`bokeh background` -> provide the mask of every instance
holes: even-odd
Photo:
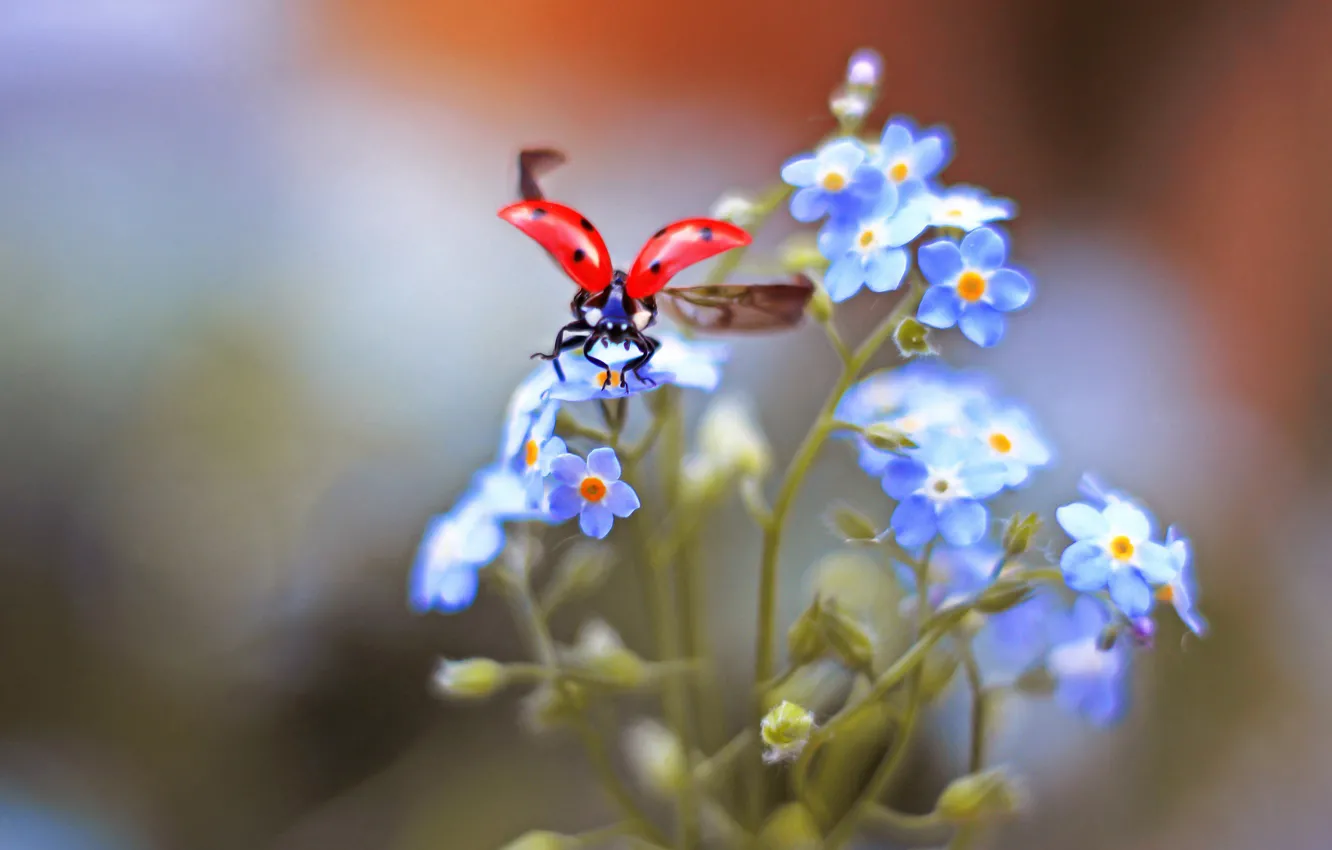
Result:
[[[703,212],[723,190],[767,186],[781,162],[829,129],[825,100],[854,47],[874,46],[887,60],[883,114],[951,125],[959,151],[946,176],[1021,200],[1017,251],[1041,282],[1038,301],[983,358],[956,338],[944,343],[949,360],[981,364],[1031,403],[1060,447],[1061,465],[1028,494],[1038,507],[1068,496],[1082,468],[1098,469],[1192,531],[1214,633],[1200,642],[1171,629],[1139,668],[1131,717],[1101,735],[1043,708],[1015,709],[999,753],[1033,779],[1035,805],[997,844],[1024,848],[1326,848],[1332,824],[1330,565],[1332,381],[1332,159],[1332,6],[1319,0],[959,0],[949,3],[678,0],[674,3],[405,0],[5,0],[0,5],[0,792],[0,848],[340,849],[490,848],[528,828],[587,829],[610,816],[574,745],[514,735],[515,704],[445,705],[426,684],[436,657],[521,653],[504,608],[486,599],[461,617],[414,617],[404,605],[407,568],[426,517],[446,508],[493,449],[506,394],[564,316],[569,286],[493,212],[511,199],[517,148],[555,142],[573,157],[549,186],[596,220],[620,258],[663,222]],[[836,368],[817,332],[738,342],[726,386],[752,398],[779,451],[790,454]],[[731,508],[708,531],[709,596],[722,663],[742,682],[751,662],[757,536]],[[819,506],[856,476],[848,454],[832,449],[812,481],[783,559],[783,616],[796,614],[808,565],[826,545]],[[960,756],[957,737],[942,720],[899,794],[921,806]],[[619,581],[594,602],[641,647],[633,588]],[[891,303],[861,296],[848,329],[865,328]],[[567,638],[578,612],[555,624]]]

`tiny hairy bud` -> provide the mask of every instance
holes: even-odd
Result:
[[[672,798],[681,790],[688,776],[688,761],[683,747],[678,738],[656,721],[644,719],[629,727],[624,734],[624,750],[629,764],[644,789],[665,798]]]
[[[905,357],[909,357],[933,355],[937,353],[930,341],[928,328],[914,318],[906,318],[898,326],[894,332],[894,341],[900,353]]]
[[[433,676],[433,684],[438,693],[451,698],[478,699],[489,696],[501,688],[507,682],[507,674],[502,664],[490,659],[480,658],[452,661],[443,658],[437,666]]]
[[[842,664],[852,670],[869,673],[872,666],[874,650],[872,641],[862,625],[834,604],[824,605],[822,620],[828,646]]]
[[[792,702],[783,701],[766,714],[760,723],[760,734],[765,746],[764,760],[769,763],[795,759],[805,747],[815,727],[813,715],[806,709]]]
[[[1014,557],[1023,554],[1029,549],[1032,538],[1041,529],[1042,521],[1038,514],[1033,513],[1024,514],[1014,514],[1007,522],[1004,528],[1002,540],[1005,556]]]
[[[879,532],[870,518],[849,505],[842,503],[832,505],[826,516],[829,527],[841,539],[846,542],[869,542],[877,539]]]
[[[647,679],[647,666],[642,659],[626,647],[617,632],[605,620],[595,619],[584,623],[578,632],[574,646],[568,653],[569,660],[572,664],[606,679],[608,683],[627,688],[640,687]]]
[[[1118,641],[1122,630],[1118,624],[1112,624],[1107,626],[1101,631],[1097,637],[1096,646],[1099,651],[1106,652],[1112,650]]]
[[[1031,597],[1033,590],[1027,582],[1007,579],[1000,579],[991,584],[980,596],[976,601],[975,610],[987,614],[992,614],[1004,612],[1026,601]]]
[[[521,708],[521,717],[526,728],[533,733],[542,733],[564,724],[581,713],[586,706],[586,695],[584,689],[577,683],[566,681],[559,683],[547,683],[535,689],[523,700]]]
[[[913,449],[918,446],[907,434],[885,422],[875,422],[863,429],[862,434],[866,440],[873,447],[880,450],[898,453],[908,449]]]
[[[1002,769],[996,768],[960,777],[948,785],[940,796],[936,808],[939,815],[953,823],[991,822],[1006,819],[1019,811],[1025,803],[1026,794],[1018,782]]]
[[[1149,649],[1154,646],[1156,630],[1156,623],[1150,616],[1136,617],[1131,621],[1129,632],[1133,644],[1136,648]]]
[[[796,666],[802,666],[822,658],[828,650],[828,643],[822,623],[822,605],[820,600],[816,597],[809,607],[799,616],[789,629],[787,636],[788,653],[791,663]]]

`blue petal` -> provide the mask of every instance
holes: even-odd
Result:
[[[951,143],[946,134],[940,130],[933,130],[931,134],[924,137],[917,142],[914,150],[915,162],[914,177],[925,178],[934,175],[946,162],[950,154]]]
[[[1112,601],[1129,617],[1145,616],[1152,608],[1152,593],[1146,582],[1135,570],[1121,569],[1113,572],[1109,580],[1109,590]]]
[[[587,468],[589,472],[607,482],[619,480],[621,473],[621,466],[614,450],[608,447],[599,447],[590,452],[587,458]]]
[[[952,288],[944,286],[931,286],[924,294],[918,307],[917,319],[924,324],[935,328],[946,329],[956,324],[960,310],[960,299]]]
[[[812,222],[826,214],[829,206],[827,193],[817,187],[810,186],[798,190],[791,199],[790,206],[790,213],[793,219],[802,222]]]
[[[971,546],[980,540],[986,532],[988,517],[985,507],[979,502],[973,499],[958,499],[944,505],[939,512],[938,525],[940,533],[946,542],[955,546]]]
[[[885,451],[876,449],[863,439],[858,441],[858,463],[865,472],[872,477],[879,478],[885,473],[888,465],[897,456]]]
[[[892,217],[898,210],[899,202],[902,198],[897,185],[891,181],[883,180],[882,172],[872,169],[878,174],[881,181],[883,181],[873,208],[870,212],[870,217],[875,218]]]
[[[1148,582],[1158,585],[1168,584],[1174,580],[1179,572],[1179,563],[1172,555],[1169,549],[1158,543],[1148,541],[1137,545],[1135,553],[1138,557],[1140,571]]]
[[[1032,287],[1029,280],[1022,274],[1012,269],[1005,268],[997,271],[989,277],[988,294],[996,309],[1006,312],[1020,308],[1030,300]]]
[[[434,598],[433,607],[445,613],[455,613],[469,608],[473,603],[477,595],[479,582],[477,568],[463,566],[445,571],[438,579],[434,586]]]
[[[823,167],[833,167],[848,172],[852,172],[865,162],[867,155],[865,148],[856,140],[848,138],[843,138],[831,142],[819,149],[817,155],[819,164]]]
[[[923,545],[933,538],[937,530],[937,521],[934,506],[925,496],[912,496],[899,503],[890,520],[890,526],[898,543],[907,547]]]
[[[1003,338],[1005,326],[1002,314],[989,305],[982,303],[973,303],[964,308],[959,319],[959,327],[963,335],[979,346],[984,347],[993,347]]]
[[[585,535],[597,539],[602,539],[607,536],[613,525],[614,519],[611,509],[602,503],[593,503],[586,506],[580,516],[580,528]]]
[[[961,253],[956,243],[946,239],[941,239],[929,243],[920,247],[918,251],[918,264],[922,273],[931,284],[946,284],[951,282],[961,273],[963,266]]]
[[[1121,500],[1116,500],[1108,504],[1104,511],[1105,518],[1112,532],[1126,535],[1135,541],[1149,539],[1152,533],[1152,522],[1150,516],[1142,509],[1130,502]]]
[[[968,234],[962,241],[960,248],[962,256],[968,266],[983,271],[998,269],[1003,263],[1006,255],[1006,246],[998,231],[990,227],[982,227]]]
[[[986,461],[968,464],[961,470],[961,481],[974,498],[987,498],[999,492],[1006,484],[1009,474],[1009,469],[1007,464],[1001,461]]]
[[[574,454],[562,454],[551,460],[551,472],[554,478],[564,484],[577,485],[586,477],[587,471],[586,461]]]
[[[576,488],[568,485],[563,485],[552,490],[549,499],[549,515],[554,522],[564,522],[578,514],[583,508],[585,501]]]
[[[830,260],[837,260],[852,249],[857,233],[857,229],[854,222],[848,222],[836,219],[831,219],[820,228],[818,236],[818,249],[823,256]]]
[[[1076,540],[1094,539],[1108,534],[1109,526],[1101,512],[1089,504],[1078,502],[1060,507],[1055,511],[1057,521],[1067,534]]]
[[[897,456],[893,456],[887,464],[883,474],[882,485],[885,492],[891,497],[900,501],[907,499],[923,485],[928,475],[925,466],[914,459]]]
[[[603,502],[615,516],[623,518],[631,515],[641,504],[635,490],[628,484],[622,481],[614,481],[609,485],[608,490]]]
[[[1078,541],[1067,547],[1061,555],[1060,565],[1069,588],[1084,592],[1094,591],[1103,588],[1109,579],[1112,565],[1109,557],[1101,546],[1091,541]]]
[[[882,134],[880,147],[881,151],[881,156],[887,159],[893,158],[905,151],[913,143],[912,132],[906,122],[899,120],[893,120],[886,125]]]
[[[917,201],[907,204],[890,219],[887,232],[887,243],[893,247],[904,246],[919,236],[929,224],[932,217],[931,204],[924,201]]]
[[[901,283],[907,269],[908,259],[906,250],[898,248],[880,251],[870,257],[866,267],[866,281],[868,288],[875,292],[886,292],[896,289]]]
[[[858,254],[848,252],[831,265],[825,277],[824,286],[831,300],[836,303],[844,301],[856,294],[864,282],[866,274],[865,267]]]
[[[817,160],[815,156],[806,154],[792,158],[785,163],[781,170],[781,179],[788,184],[798,187],[805,187],[810,186],[815,182],[817,170]]]

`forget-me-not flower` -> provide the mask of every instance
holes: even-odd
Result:
[[[1014,404],[982,404],[970,406],[969,411],[978,439],[991,458],[1004,464],[1007,470],[1005,483],[1007,487],[1020,487],[1030,476],[1031,470],[1048,465],[1051,461],[1051,449],[1039,434],[1026,411]]]
[[[641,504],[632,486],[620,480],[621,466],[613,448],[601,447],[590,452],[586,461],[574,454],[563,454],[551,462],[551,474],[559,484],[549,495],[549,508],[551,519],[561,523],[576,515],[580,516],[580,527],[586,536],[602,539],[610,532],[615,517],[629,517]]]
[[[931,215],[930,226],[956,228],[970,232],[995,221],[1005,221],[1014,218],[1017,210],[1014,202],[1009,199],[990,197],[983,188],[964,185],[954,185],[936,190],[931,197],[930,210]]]
[[[907,547],[923,545],[939,534],[949,545],[970,546],[984,537],[988,523],[988,512],[982,500],[994,495],[1004,486],[1006,471],[1004,465],[981,456],[972,441],[939,431],[933,431],[921,436],[916,449],[890,460],[882,479],[884,491],[899,502],[890,520],[890,526],[898,543]]]
[[[1191,543],[1174,525],[1167,530],[1166,545],[1175,561],[1178,569],[1176,577],[1167,584],[1157,589],[1157,597],[1173,606],[1181,620],[1195,635],[1203,636],[1208,628],[1206,620],[1198,609],[1198,590],[1192,562]]]
[[[824,279],[825,290],[833,302],[841,302],[856,294],[863,286],[880,293],[896,289],[901,284],[911,259],[904,247],[921,234],[929,223],[930,211],[928,197],[899,190],[894,184],[884,185],[877,204],[860,219],[832,219],[819,235],[819,251],[832,262]]]
[[[560,401],[580,401],[618,398],[650,391],[667,384],[712,392],[720,383],[722,367],[729,356],[729,347],[721,343],[688,341],[672,336],[663,336],[653,358],[636,373],[621,371],[627,360],[638,355],[637,349],[594,348],[593,355],[607,364],[607,369],[591,362],[579,351],[561,353],[559,361],[565,375],[565,381],[554,380],[546,391],[547,398]],[[554,373],[551,364],[538,367]],[[620,387],[622,378],[627,386]]]
[[[1128,651],[1120,641],[1108,649],[1102,649],[1099,644],[1100,635],[1110,620],[1103,606],[1093,598],[1081,596],[1074,602],[1072,609],[1051,623],[1052,646],[1046,657],[1046,668],[1055,680],[1055,699],[1064,709],[1080,714],[1099,726],[1109,725],[1121,717],[1126,707],[1129,666]]]
[[[951,139],[946,129],[939,127],[921,131],[909,119],[898,117],[893,119],[885,126],[874,161],[888,181],[900,186],[912,183],[924,184],[946,165],[951,156]]]
[[[797,221],[811,222],[830,214],[835,218],[855,218],[876,200],[884,184],[884,174],[869,163],[869,153],[860,142],[850,138],[842,138],[828,142],[813,153],[800,155],[787,161],[781,169],[781,180],[797,188],[790,202],[790,213]]]
[[[1180,569],[1176,558],[1166,546],[1152,540],[1152,520],[1145,510],[1127,499],[1112,498],[1101,508],[1080,501],[1056,509],[1057,522],[1076,541],[1064,550],[1059,562],[1067,583],[1074,590],[1088,593],[1107,588],[1114,603],[1130,618],[1147,614],[1152,606],[1152,586],[1165,585],[1174,580]]]
[[[1004,239],[995,228],[983,227],[970,233],[958,244],[946,239],[931,242],[919,248],[918,261],[922,272],[931,285],[922,298],[917,315],[921,323],[944,330],[957,324],[966,337],[981,347],[993,346],[1002,339],[1005,324],[1002,313],[1019,309],[1029,302],[1032,292],[1030,281],[1019,271],[1004,266],[1007,250]]]

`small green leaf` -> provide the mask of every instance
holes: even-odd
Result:
[[[898,326],[894,333],[894,340],[900,353],[907,358],[932,355],[938,353],[929,340],[929,329],[914,318],[906,318]]]

